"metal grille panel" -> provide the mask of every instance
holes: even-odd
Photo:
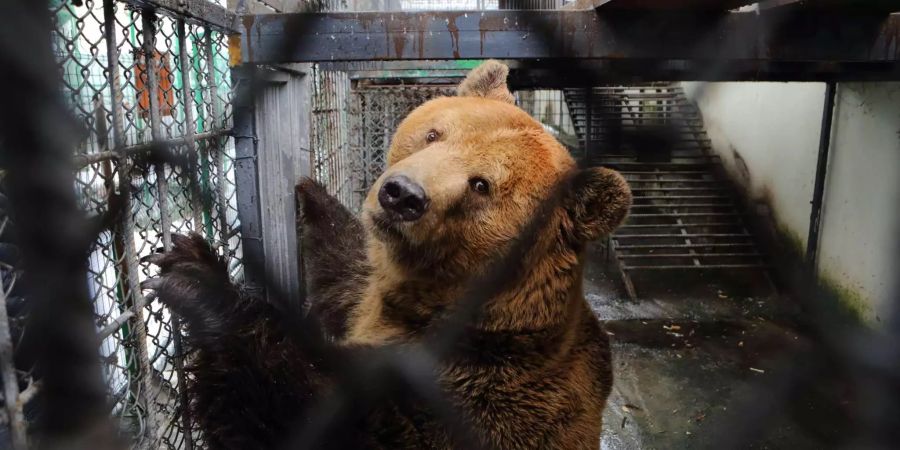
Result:
[[[63,95],[82,123],[84,132],[75,154],[76,190],[80,205],[88,215],[101,215],[122,204],[115,226],[99,235],[89,254],[87,284],[94,303],[94,322],[100,335],[106,385],[120,433],[139,448],[192,448],[200,443],[184,407],[185,359],[178,320],[164,306],[142,292],[138,285],[156,272],[140,258],[171,244],[171,233],[201,232],[228,258],[233,277],[242,278],[240,238],[235,194],[234,149],[231,137],[231,83],[224,35],[195,20],[189,22],[180,16],[133,9],[126,2],[86,0],[82,2],[52,1],[54,51],[63,77]],[[13,435],[24,430],[28,414],[10,419]],[[27,373],[20,376],[22,386],[31,378]],[[10,280],[4,279],[4,287],[11,289]],[[152,141],[169,145],[150,145]]]

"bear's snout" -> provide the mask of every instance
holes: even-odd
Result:
[[[427,211],[430,201],[424,189],[418,184],[403,175],[393,175],[384,181],[378,193],[378,201],[384,210],[398,217],[404,221],[414,221],[420,218]]]

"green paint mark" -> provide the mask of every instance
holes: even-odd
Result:
[[[475,60],[469,59],[467,60],[463,59],[461,60],[453,60],[454,66],[458,69],[472,69],[480,65],[484,61],[480,60]]]

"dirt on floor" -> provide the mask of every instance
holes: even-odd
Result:
[[[816,449],[828,447],[837,428],[827,426],[828,407],[812,401],[792,401],[787,409],[774,404],[785,399],[784,373],[796,369],[798,358],[811,344],[792,324],[797,313],[790,300],[781,296],[768,285],[748,289],[740,283],[722,282],[724,277],[701,281],[697,288],[666,289],[667,278],[644,279],[637,289],[655,294],[632,301],[624,295],[617,273],[609,268],[604,253],[596,249],[590,252],[585,272],[585,294],[612,339],[615,382],[605,415],[601,449],[672,449],[735,448]]]

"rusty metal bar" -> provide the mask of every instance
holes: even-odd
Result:
[[[197,175],[198,155],[196,149],[195,123],[193,107],[193,93],[190,74],[191,62],[188,56],[186,26],[184,19],[179,19],[177,23],[177,41],[179,48],[179,58],[181,70],[182,94],[182,104],[185,116],[184,125],[184,144],[189,154],[190,162],[187,168],[190,172],[187,177],[190,184],[192,219],[195,231],[202,228],[202,217],[201,213],[202,201]]]
[[[729,257],[758,257],[762,255],[753,251],[748,253],[690,253],[668,254],[639,254],[619,255],[618,257],[622,259],[661,259],[669,258],[673,259],[692,258],[706,258]]]
[[[161,130],[162,124],[159,100],[160,84],[157,60],[155,56],[156,50],[156,27],[158,19],[154,13],[145,10],[142,14],[143,36],[143,49],[146,67],[147,86],[150,114],[150,129],[153,142],[163,139]],[[155,163],[154,167],[156,178],[159,212],[160,210],[160,224],[164,249],[168,251],[171,247],[171,219],[168,206],[168,186],[165,163]]]
[[[228,245],[226,236],[228,232],[227,211],[227,199],[225,195],[225,185],[226,175],[224,165],[224,142],[217,141],[211,155],[216,167],[216,204],[219,226],[219,246],[223,255],[228,255]],[[213,124],[225,124],[217,86],[213,37],[213,30],[207,29],[205,34],[204,45],[206,50],[207,68],[209,78],[210,98]]]
[[[113,319],[108,322],[98,333],[98,337],[100,338],[101,342],[108,337],[113,334],[117,331],[133,316],[133,311],[127,310]]]
[[[759,0],[580,0],[576,4],[581,4],[585,6],[589,4],[601,11],[616,10],[681,10],[704,11],[726,11],[757,2]]]
[[[0,317],[0,376],[2,380],[5,409],[13,450],[24,450],[28,448],[28,439],[23,411],[19,401],[18,379],[14,361],[14,350],[6,308],[6,294],[7,288],[0,279]]]
[[[614,239],[619,240],[623,239],[642,238],[680,238],[678,239],[695,238],[722,237],[745,238],[749,238],[753,236],[745,233],[701,233],[699,234],[644,234],[622,235],[615,235]]]
[[[641,266],[623,266],[622,269],[626,271],[641,270],[675,270],[679,269],[692,270],[723,269],[748,268],[763,268],[767,267],[765,264],[757,263],[755,264],[720,264],[698,265],[669,265],[651,266],[647,265]]]
[[[174,147],[187,144],[189,138],[185,137],[179,137],[179,138],[163,139],[151,142],[147,142],[123,147],[116,151],[103,151],[95,153],[77,155],[73,157],[73,168],[80,169],[88,165],[99,162],[117,159],[120,155],[129,156],[151,151],[155,148],[164,147]],[[231,133],[230,129],[219,130],[195,134],[191,140],[194,143],[205,140],[212,139],[227,135]]]
[[[671,249],[694,248],[718,248],[741,247],[751,247],[756,244],[751,243],[712,243],[708,244],[646,244],[624,245],[618,245],[616,249],[625,250],[652,249]]]
[[[821,123],[819,146],[814,184],[814,190],[811,205],[809,227],[805,260],[809,274],[810,281],[814,283],[817,277],[816,273],[817,258],[819,242],[819,233],[821,221],[821,211],[824,200],[826,177],[834,111],[834,106],[836,94],[836,84],[830,81],[826,86]]]
[[[237,16],[231,11],[208,0],[119,0],[143,10],[149,10],[162,9],[178,17],[217,28],[227,33],[237,32],[235,25]]]
[[[127,227],[123,229],[126,241],[130,241],[126,249],[126,263],[128,267],[129,285],[134,315],[132,326],[133,337],[138,361],[138,398],[147,413],[145,435],[156,438],[160,425],[155,414],[150,410],[151,400],[148,396],[151,390],[150,376],[153,370],[149,358],[147,347],[147,331],[144,316],[145,299],[141,293],[138,276],[139,270],[139,263],[133,243],[133,230],[134,224],[129,208],[123,216],[128,217]],[[141,15],[142,20],[143,54],[145,65],[144,73],[147,78],[146,84],[150,103],[151,127],[151,134],[154,139],[159,139],[159,114],[157,94],[157,84],[154,58],[156,21],[155,13],[146,9]],[[157,179],[161,176],[157,169]]]
[[[692,228],[715,227],[736,227],[741,225],[737,223],[724,223],[718,222],[716,223],[681,223],[659,224],[645,224],[627,225],[621,226],[618,230],[638,229],[667,228]]]
[[[812,79],[828,77],[900,79],[900,57],[893,45],[900,37],[900,16],[871,14],[846,15],[825,13],[789,14],[783,11],[713,14],[670,12],[635,13],[555,10],[551,11],[503,10],[499,11],[312,13],[244,16],[240,39],[242,61],[252,64],[328,61],[463,59],[499,58],[529,60],[530,67],[560,72],[560,61],[569,60],[579,64],[587,59],[596,64],[607,65],[610,70],[567,70],[573,82],[598,82],[577,77],[608,73],[611,78],[641,75],[657,79]],[[304,23],[303,30],[293,30],[304,43],[285,56],[279,45],[293,23]],[[647,30],[653,30],[654,39],[647,39]]]
[[[189,153],[188,176],[190,187],[192,221],[195,232],[202,228],[201,206],[202,202],[197,175],[198,156],[196,149],[193,109],[193,100],[190,76],[190,70],[191,66],[187,51],[187,41],[186,26],[184,18],[179,18],[177,22],[176,38],[179,49],[179,57],[181,69],[182,93],[182,102],[185,114],[184,131],[186,146]],[[173,311],[171,317],[175,354],[173,358],[178,386],[179,402],[181,413],[182,434],[186,450],[193,450],[194,446],[189,405],[190,401],[187,386],[187,379],[184,368],[184,353],[179,316]]]

